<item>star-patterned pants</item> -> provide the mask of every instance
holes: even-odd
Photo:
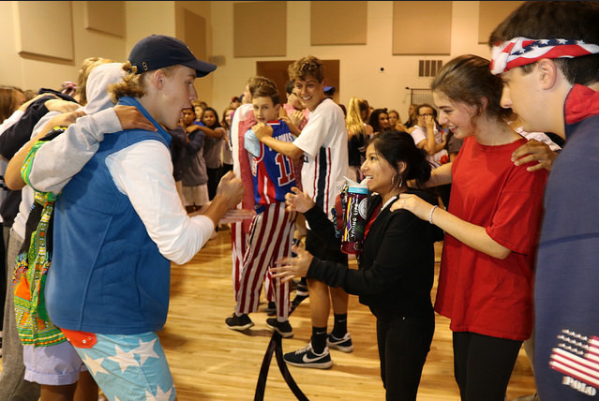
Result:
[[[170,370],[164,352],[157,335],[152,332],[130,335],[109,335],[70,331],[62,329],[109,401],[148,400],[173,401],[176,397],[176,392]]]

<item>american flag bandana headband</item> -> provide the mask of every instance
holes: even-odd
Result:
[[[594,44],[587,44],[581,40],[553,39],[531,39],[519,37],[499,44],[492,47],[492,60],[490,65],[491,73],[495,75],[500,74],[513,68],[534,63],[541,59],[571,58],[595,54],[599,53],[599,46]]]

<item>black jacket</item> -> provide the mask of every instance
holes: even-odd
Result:
[[[358,257],[359,270],[348,269],[341,265],[314,258],[310,266],[307,277],[322,281],[333,287],[341,287],[349,293],[359,295],[360,303],[373,307],[392,310],[405,316],[425,316],[433,310],[430,296],[434,275],[434,242],[443,240],[443,233],[439,228],[420,219],[407,210],[390,212],[390,205],[380,212],[372,224],[363,245],[363,253]],[[312,230],[333,246],[339,246],[339,239],[334,239],[334,226],[319,208],[314,208],[304,214]],[[381,202],[381,197],[376,195],[369,198],[368,215],[369,222]],[[422,191],[412,190],[407,192],[414,194],[433,204],[437,204],[433,196]]]

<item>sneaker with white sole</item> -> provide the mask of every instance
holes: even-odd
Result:
[[[343,352],[349,353],[353,351],[353,344],[349,332],[347,332],[342,339],[336,338],[331,332],[327,337],[327,347],[332,349],[336,349]]]
[[[255,325],[254,324],[247,314],[243,314],[239,316],[233,314],[232,316],[227,318],[225,321],[226,324],[229,329],[240,331],[243,331],[250,328]]]
[[[316,354],[313,350],[311,343],[309,343],[306,347],[297,351],[285,354],[284,357],[285,362],[290,365],[300,367],[322,369],[328,369],[333,365],[328,348],[326,346],[322,354]]]
[[[277,332],[284,338],[290,338],[294,336],[293,330],[288,320],[281,322],[274,318],[268,318],[266,321],[266,325],[273,330]]]

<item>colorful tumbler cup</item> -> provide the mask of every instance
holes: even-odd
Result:
[[[347,193],[347,200],[346,209],[344,215],[344,228],[342,236],[341,251],[348,254],[361,254],[367,220],[367,210],[369,191],[365,186],[349,186]]]

